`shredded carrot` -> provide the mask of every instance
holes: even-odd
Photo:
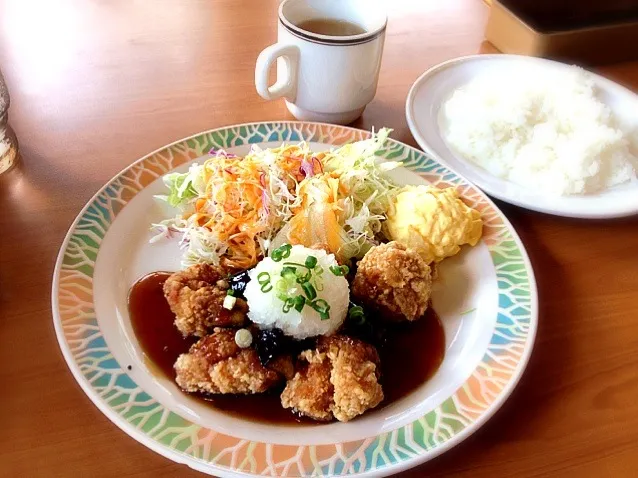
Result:
[[[227,245],[226,252],[222,258],[222,263],[229,268],[245,269],[253,266],[265,252],[260,249],[259,240],[270,228],[268,209],[271,168],[252,153],[244,157],[238,157],[221,155],[208,159],[204,164],[205,171],[204,178],[206,182],[205,193],[195,201],[195,211],[188,216],[200,226],[209,229],[218,239]],[[284,183],[292,195],[298,194],[297,187],[308,175],[318,174],[323,171],[323,163],[305,147],[292,145],[270,150],[276,154],[275,162],[278,179]]]
[[[302,198],[300,205],[294,211],[294,215],[290,221],[290,228],[288,234],[289,241],[293,244],[300,244],[311,247],[317,244],[323,244],[325,248],[336,255],[338,259],[342,260],[341,253],[343,242],[343,229],[339,222],[343,211],[343,201],[340,197],[339,192],[346,189],[341,183],[337,174],[331,173],[315,177],[311,180],[303,182],[300,187],[298,193]]]

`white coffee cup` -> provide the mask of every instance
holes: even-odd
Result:
[[[256,90],[264,99],[271,100],[284,97],[289,111],[299,120],[344,124],[352,122],[362,114],[366,106],[375,97],[385,37],[387,16],[380,3],[373,0],[284,0],[279,6],[278,42],[262,51],[257,60],[255,75]],[[298,25],[311,19],[328,19],[346,21],[364,28],[364,33],[348,36],[330,36],[315,33],[301,29]],[[277,81],[273,86],[268,86],[268,71],[277,58]]]

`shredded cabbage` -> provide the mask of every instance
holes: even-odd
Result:
[[[168,195],[157,195],[156,198],[166,201],[170,205],[174,207],[184,206],[197,197],[204,191],[205,187],[202,174],[203,166],[196,164],[192,164],[187,173],[170,173],[163,176],[163,182],[169,190]]]
[[[400,188],[383,173],[400,166],[401,162],[385,162],[379,163],[376,152],[383,147],[391,131],[387,128],[382,128],[369,139],[345,145],[329,153],[324,159],[326,171],[336,172],[339,176],[339,180],[347,189],[349,193],[344,202],[345,231],[349,238],[347,245],[349,249],[345,256],[360,258],[374,245],[379,242],[376,238],[381,232],[381,225],[393,205],[393,200]]]
[[[397,167],[400,163],[388,162],[378,163],[375,154],[385,142],[391,130],[383,128],[369,139],[346,145],[325,153],[314,153],[306,143],[263,149],[254,145],[246,157],[240,158],[222,151],[211,151],[212,157],[202,164],[193,164],[186,173],[169,173],[163,179],[169,193],[156,197],[178,209],[179,215],[152,225],[157,232],[152,241],[179,235],[184,252],[182,263],[186,266],[198,263],[222,264],[233,268],[248,268],[282,242],[286,242],[291,231],[291,223],[297,221],[302,229],[312,229],[317,237],[306,238],[307,245],[330,244],[339,250],[333,250],[341,260],[362,257],[372,245],[378,243],[382,223],[386,218],[398,186],[384,176],[384,171]]]

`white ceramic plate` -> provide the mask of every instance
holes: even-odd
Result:
[[[435,66],[419,77],[410,90],[406,104],[406,116],[412,134],[423,150],[435,157],[492,196],[512,204],[533,210],[561,216],[585,218],[608,218],[628,216],[638,213],[638,182],[627,183],[593,195],[550,197],[495,176],[456,153],[446,142],[442,134],[442,106],[455,90],[489,69],[490,74],[502,72],[506,74],[516,71],[528,71],[531,76],[543,74],[551,70],[568,68],[568,65],[544,59],[522,56],[521,55],[477,55],[454,59]],[[591,73],[602,101],[608,105],[621,123],[631,127],[638,127],[638,95],[612,81],[595,74]]]
[[[480,211],[485,225],[481,243],[442,263],[432,301],[442,321],[446,337],[446,353],[439,371],[412,394],[384,408],[374,410],[349,423],[285,426],[251,422],[224,414],[181,392],[172,380],[156,375],[146,362],[131,325],[127,307],[127,293],[133,282],[151,271],[179,269],[180,251],[175,241],[149,244],[149,225],[168,214],[152,197],[164,190],[160,176],[170,171],[185,171],[193,160],[202,160],[212,147],[239,154],[246,153],[251,143],[267,147],[306,139],[316,151],[369,137],[368,132],[338,126],[293,122],[247,124],[213,130],[171,144],[146,156],[113,178],[85,207],[72,226],[62,246],[55,269],[52,292],[54,321],[60,346],[71,371],[88,396],[110,420],[135,439],[168,458],[215,476],[378,476],[391,474],[426,461],[459,443],[489,419],[514,389],[531,354],[537,323],[537,295],[533,272],[523,246],[511,225],[484,194],[451,171],[412,147],[390,140],[379,156],[404,162],[405,167],[392,173],[399,183],[432,183],[443,187],[456,186],[464,200]]]

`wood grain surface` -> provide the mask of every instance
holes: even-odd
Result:
[[[9,118],[19,138],[23,160],[21,166],[0,178],[0,384],[0,477],[194,477],[200,474],[166,460],[128,437],[102,415],[81,390],[66,367],[56,341],[51,318],[50,291],[54,261],[65,232],[83,205],[106,181],[137,158],[165,144],[206,129],[236,123],[290,118],[282,102],[264,102],[253,89],[254,63],[259,52],[276,38],[276,0],[0,0],[0,63],[13,98]],[[566,477],[633,477],[638,473],[638,225],[637,219],[590,222],[546,216],[499,204],[521,235],[536,271],[540,295],[540,321],[534,355],[519,385],[504,407],[479,431],[451,452],[400,476],[509,477],[553,476]],[[385,51],[377,95],[355,127],[389,126],[395,129],[392,136],[415,146],[404,117],[404,101],[411,83],[426,69],[449,58],[493,50],[482,42],[488,7],[479,0],[396,0],[389,2],[390,16]],[[604,67],[602,74],[638,90],[638,62]]]

